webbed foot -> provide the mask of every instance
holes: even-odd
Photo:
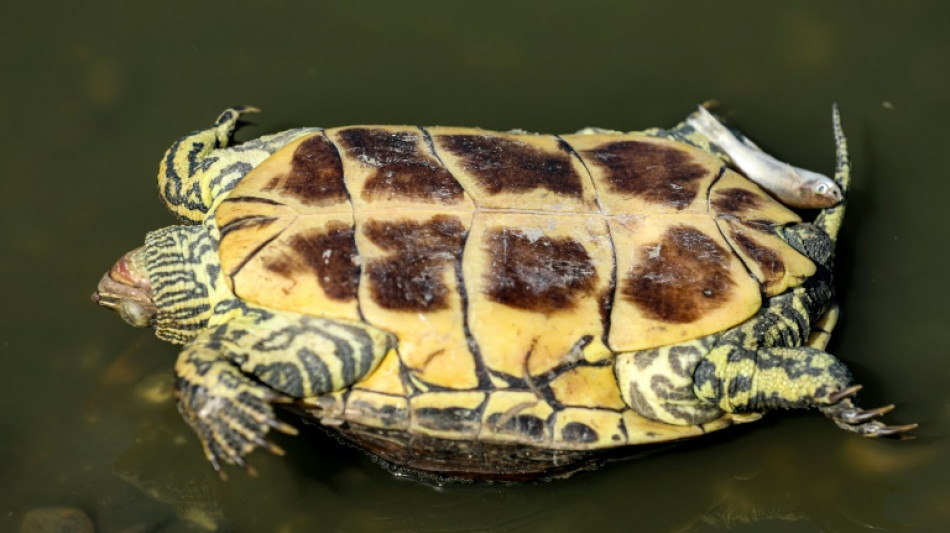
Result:
[[[254,471],[245,460],[245,456],[258,447],[264,448],[278,455],[283,455],[283,450],[264,438],[271,428],[289,434],[296,434],[298,430],[276,418],[271,404],[288,402],[292,400],[250,379],[225,361],[218,361],[204,368],[204,373],[180,373],[176,386],[179,401],[178,406],[180,412],[199,437],[207,458],[222,478],[227,479],[221,467],[222,462],[237,465],[254,475]]]
[[[822,412],[834,421],[838,427],[865,437],[872,438],[886,437],[905,440],[915,438],[909,432],[917,428],[919,424],[895,425],[887,425],[876,419],[894,409],[894,405],[889,405],[873,409],[866,410],[856,406],[851,399],[862,387],[858,384],[833,393],[828,397],[832,404],[821,407]]]

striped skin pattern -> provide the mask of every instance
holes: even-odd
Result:
[[[188,344],[175,365],[180,412],[199,436],[210,461],[219,470],[219,459],[243,465],[243,456],[259,445],[280,453],[278,449],[262,439],[270,427],[294,434],[294,429],[275,419],[270,403],[288,402],[290,398],[313,396],[339,389],[368,374],[392,345],[392,337],[384,332],[345,323],[275,311],[264,314],[244,314],[207,331]]]
[[[220,149],[227,147],[237,126],[240,115],[257,110],[248,106],[241,106],[224,111],[215,121],[212,128],[194,132],[174,143],[167,151],[160,163],[158,178],[159,191],[167,207],[184,221],[196,223],[204,220],[215,198],[219,199],[252,169],[278,149],[299,136],[309,133],[314,128],[298,128],[259,138],[225,150]],[[198,179],[198,176],[208,176],[205,180]]]
[[[226,111],[211,129],[185,136],[168,151],[159,176],[163,198],[174,212],[200,225],[175,227],[150,234],[145,248],[159,313],[158,336],[187,345],[176,367],[183,415],[198,433],[210,461],[242,464],[255,446],[274,447],[263,439],[269,427],[291,431],[275,420],[268,403],[295,400],[300,409],[387,460],[414,469],[459,476],[519,479],[562,469],[591,450],[695,436],[752,418],[771,408],[820,406],[841,428],[871,434],[888,426],[848,417],[850,373],[823,349],[828,332],[809,337],[832,303],[830,267],[844,205],[826,209],[809,225],[724,164],[729,159],[687,125],[635,135],[593,130],[562,136],[491,132],[467,128],[375,126],[293,131],[226,149],[242,108]],[[843,135],[836,120],[839,163],[835,179],[846,191],[850,172]]]
[[[201,440],[207,458],[220,473],[220,461],[246,466],[243,457],[258,445],[280,454],[280,448],[262,439],[270,428],[294,434],[295,429],[276,420],[271,404],[285,402],[293,398],[310,397],[340,389],[364,377],[373,370],[395,342],[391,334],[362,324],[323,319],[253,306],[235,297],[225,284],[217,258],[219,234],[212,215],[205,223],[193,226],[172,226],[148,233],[143,251],[152,285],[152,298],[159,310],[155,325],[157,335],[165,341],[186,345],[175,366],[180,412]]]

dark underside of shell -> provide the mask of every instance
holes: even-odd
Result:
[[[447,439],[439,438],[397,430],[383,430],[350,423],[336,429],[345,440],[366,451],[393,473],[433,483],[476,481],[519,482],[568,476],[578,471],[595,468],[603,462],[606,454],[587,450],[557,450],[526,446],[520,443],[508,443]]]
[[[513,483],[562,479],[582,471],[595,470],[607,462],[627,460],[655,453],[678,443],[661,443],[636,447],[593,450],[558,450],[515,443],[438,438],[399,430],[384,430],[352,423],[347,423],[339,427],[322,429],[342,442],[369,454],[372,459],[396,475],[434,484],[480,482],[499,483]]]

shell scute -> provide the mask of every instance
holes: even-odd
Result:
[[[355,246],[351,213],[334,214],[287,217],[279,220],[288,223],[279,231],[271,231],[265,235],[248,231],[222,236],[222,265],[236,295],[264,306],[314,315],[358,320],[357,285],[360,259]],[[244,246],[239,239],[252,241]],[[231,267],[231,262],[237,262],[237,266]]]
[[[362,259],[359,299],[363,319],[373,324],[380,324],[399,338],[399,354],[409,372],[427,384],[453,388],[472,388],[478,384],[475,359],[469,348],[466,332],[463,293],[460,287],[459,264],[471,220],[439,211],[417,210],[386,213],[357,213],[356,244]]]
[[[327,130],[327,135],[340,147],[346,186],[350,193],[355,209],[395,209],[409,207],[428,207],[441,206],[472,210],[473,205],[465,190],[434,154],[424,131],[417,127],[403,126],[358,126]]]
[[[553,427],[554,440],[558,442],[561,447],[577,449],[588,449],[603,448],[627,444],[627,440],[622,413],[617,411],[584,408],[578,407],[568,407],[556,412]]]
[[[620,395],[612,365],[608,366],[578,366],[562,373],[549,384],[557,402],[566,406],[613,409],[620,411],[627,407]]]
[[[726,414],[712,421],[699,425],[673,425],[644,417],[633,410],[625,410],[622,415],[627,438],[627,444],[645,444],[699,436],[709,432],[724,428],[734,423],[731,414]]]
[[[404,381],[401,375],[401,364],[397,350],[393,347],[384,357],[377,368],[368,376],[354,385],[353,389],[371,391],[402,398],[408,397],[407,385]]]
[[[552,438],[551,427],[548,422],[554,412],[550,404],[540,399],[531,391],[518,391],[502,390],[491,393],[483,412],[482,428],[478,437],[483,440],[495,440],[509,442],[524,442],[540,445],[550,444]]]
[[[342,162],[337,149],[322,131],[298,138],[276,152],[257,166],[243,178],[218,210],[217,214],[220,225],[222,212],[235,208],[226,204],[242,198],[251,203],[256,199],[258,204],[271,203],[300,213],[313,212],[317,209],[322,213],[348,211],[350,207],[344,183]]]
[[[468,297],[468,327],[481,348],[481,357],[488,370],[517,378],[544,373],[579,356],[578,344],[581,339],[589,338],[600,344],[606,330],[601,312],[599,296],[609,291],[612,277],[612,250],[604,219],[594,215],[551,216],[546,214],[511,213],[486,213],[475,218],[465,250],[462,271]]]
[[[723,163],[713,156],[697,148],[673,141],[639,134],[593,134],[564,136],[565,140],[574,147],[590,173],[604,212],[608,214],[656,213],[707,213],[706,200],[709,186],[719,174]]]
[[[403,396],[379,393],[375,391],[359,388],[351,390],[346,401],[345,417],[352,420],[359,420],[361,423],[384,429],[396,429],[407,430],[410,426],[409,401]]]
[[[790,246],[775,232],[781,225],[800,222],[800,217],[792,211],[775,201],[756,185],[733,171],[727,170],[712,188],[710,196],[710,210],[721,230],[733,249],[760,284],[766,296],[774,296],[799,285],[807,278],[815,274],[816,268],[812,261]]]
[[[714,222],[708,216],[692,215],[658,215],[611,220],[610,228],[617,254],[617,296],[613,303],[609,346],[615,351],[632,351],[670,344],[716,332],[745,320],[757,311],[762,303],[759,288],[733,253]]]
[[[468,439],[475,440],[481,429],[482,414],[488,394],[481,392],[452,391],[450,392],[432,392],[416,395],[409,400],[411,412],[410,429],[422,434],[437,437],[446,437],[454,439]]]
[[[583,165],[568,145],[557,136],[549,135],[503,133],[467,128],[432,127],[427,129],[445,166],[471,195],[479,207],[493,209],[527,209],[557,212],[591,213],[597,211],[594,191]]]

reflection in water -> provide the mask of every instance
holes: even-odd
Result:
[[[824,425],[819,417],[800,417],[781,421],[757,432],[752,430],[671,447],[647,457],[607,464],[601,471],[578,474],[568,481],[518,485],[458,484],[439,487],[393,477],[376,465],[363,452],[344,445],[315,427],[305,428],[301,435],[279,443],[289,451],[284,459],[257,452],[251,459],[261,473],[259,479],[235,474],[228,483],[221,483],[194,449],[193,438],[170,408],[164,417],[143,428],[115,463],[115,471],[150,497],[172,505],[179,519],[209,530],[243,530],[236,525],[270,524],[280,531],[308,531],[326,528],[331,531],[573,531],[615,528],[623,523],[645,531],[708,531],[755,523],[771,527],[776,521],[801,523],[804,530],[850,531],[856,528],[898,529],[904,526],[886,518],[883,505],[896,488],[878,479],[875,471],[848,460],[855,451],[849,435],[834,441],[809,436],[803,427]],[[266,487],[267,498],[256,497],[253,509],[245,505],[248,495],[258,495]],[[921,460],[918,454],[910,454],[908,467]],[[763,434],[777,432],[774,441]]]
[[[711,492],[712,504],[699,516],[691,520],[677,531],[697,531],[732,527],[744,524],[759,524],[765,528],[775,522],[802,522],[818,528],[822,531],[848,531],[859,528],[892,530],[906,528],[907,524],[895,524],[883,515],[882,508],[885,498],[897,490],[864,478],[862,472],[849,470],[846,478],[839,477],[842,473],[815,463],[827,463],[840,454],[815,457],[810,466],[814,469],[802,469],[790,444],[777,444],[762,454],[760,468],[747,474],[738,474],[714,484]],[[858,483],[862,487],[860,499],[855,501],[853,495],[848,494]]]
[[[224,519],[224,515],[218,503],[216,492],[222,485],[217,477],[200,468],[177,450],[194,443],[186,438],[185,431],[170,431],[172,424],[165,424],[162,419],[141,427],[130,446],[117,459],[113,467],[116,474],[156,501],[170,504],[179,518],[207,531],[215,531]]]

